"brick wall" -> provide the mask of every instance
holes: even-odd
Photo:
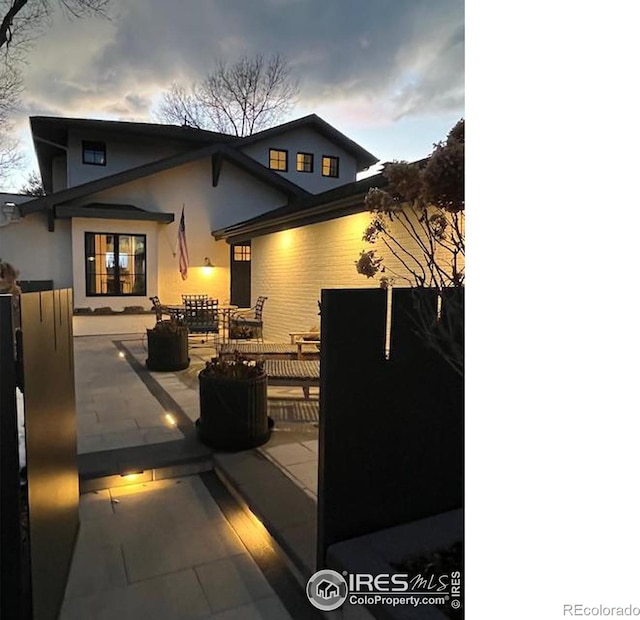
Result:
[[[319,325],[318,302],[322,288],[362,288],[379,286],[378,278],[369,279],[357,273],[355,263],[361,251],[375,248],[362,240],[363,232],[370,220],[370,213],[361,213],[337,219],[255,238],[252,242],[252,304],[259,295],[268,296],[264,312],[265,338],[275,341],[288,341],[288,333],[294,331],[305,331],[314,325]],[[393,268],[399,265],[387,251],[381,250],[387,264]]]

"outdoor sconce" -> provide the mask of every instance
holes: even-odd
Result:
[[[16,204],[12,202],[5,202],[2,206],[2,212],[4,216],[7,220],[12,220],[16,211]]]
[[[209,258],[207,257],[205,257],[203,266],[204,268],[209,270],[214,268],[214,265],[211,263]]]

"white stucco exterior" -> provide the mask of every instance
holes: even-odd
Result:
[[[306,128],[298,128],[291,131],[259,141],[242,149],[245,153],[266,167],[269,167],[269,149],[283,149],[288,151],[288,172],[275,171],[280,175],[313,194],[320,193],[356,180],[356,163],[354,158],[336,144],[327,139],[316,131]],[[339,157],[339,178],[322,177],[322,155]],[[314,157],[314,168],[312,173],[298,172],[296,168],[296,156],[298,152],[312,153]]]
[[[170,132],[171,140],[162,138],[168,132],[145,127],[143,136],[135,127],[107,127],[100,122],[82,121],[38,118],[44,164],[54,192],[34,204],[21,220],[0,229],[0,256],[16,264],[23,279],[53,279],[55,288],[72,287],[75,309],[109,307],[116,312],[128,306],[150,307],[149,296],[158,295],[164,304],[178,304],[183,294],[207,294],[223,303],[230,298],[230,248],[226,241],[215,241],[210,232],[246,221],[283,206],[305,207],[303,191],[298,195],[277,178],[276,174],[314,195],[356,180],[356,152],[337,134],[336,143],[322,135],[318,118],[312,115],[291,129],[288,125],[239,148],[241,152],[266,168],[262,171],[229,152],[235,141],[226,142],[219,158],[218,146],[203,136],[183,141],[180,134]],[[354,272],[345,280],[358,252],[351,247],[361,237],[363,225],[355,223],[346,238],[335,232],[333,222],[289,231],[294,240],[287,249],[277,234],[255,240],[251,299],[267,293],[267,337],[285,337],[288,331],[308,328],[317,321],[317,302],[321,286],[370,285]],[[133,268],[120,264],[124,295],[96,295],[87,290],[85,236],[87,232],[108,235],[145,235],[145,260],[146,292],[137,294],[141,282],[140,259],[123,251]],[[151,320],[145,317],[77,317],[76,326],[82,333],[121,332],[123,326],[132,328]],[[115,258],[103,249],[89,259],[103,261],[93,281],[95,289],[115,291],[119,270],[108,263]],[[145,164],[201,148],[209,154],[175,167],[173,160],[162,165],[173,166],[147,175],[148,169],[134,171]],[[177,242],[180,214],[184,208],[190,266],[186,281],[180,275]],[[105,144],[106,165],[83,164],[83,142],[97,142]],[[269,171],[269,151],[273,148],[288,150],[288,172]],[[143,176],[99,190],[87,184],[105,178],[104,188],[113,175],[130,169]],[[322,156],[339,157],[339,177],[322,176]],[[67,132],[63,148],[52,151],[47,136],[59,125]],[[313,173],[296,171],[296,153],[313,153]],[[174,214],[174,221],[169,224],[153,220],[148,213]],[[204,267],[206,257],[215,267],[211,270]],[[350,223],[341,222],[340,231]],[[136,295],[125,294],[135,288]]]
[[[152,142],[147,138],[129,139],[93,131],[69,131],[67,150],[67,187],[71,187],[85,183],[154,161],[165,158],[188,149],[188,146],[165,141],[160,144],[156,141]],[[106,165],[83,164],[83,141],[104,142],[106,150]],[[59,174],[54,167],[54,182]],[[55,192],[61,188],[54,188]]]
[[[0,257],[14,265],[19,271],[21,280],[53,280],[54,288],[67,288],[72,286],[72,270],[71,225],[69,220],[58,221],[54,233],[49,232],[46,214],[39,213],[13,221],[10,225],[0,227]]]

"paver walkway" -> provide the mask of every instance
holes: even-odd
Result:
[[[243,544],[198,475],[186,475],[201,468],[188,470],[181,466],[183,477],[131,485],[80,495],[81,527],[60,620],[83,619],[122,619],[187,620],[197,618],[286,620],[291,617]],[[148,373],[143,365],[147,355],[144,338],[131,336],[84,337],[75,339],[76,390],[79,455],[107,461],[109,454],[148,449],[151,444],[178,445],[195,439],[193,424],[199,415],[197,371],[215,352],[207,347],[191,349],[191,369],[174,373]],[[287,506],[291,507],[274,536],[303,562],[294,564],[305,574],[315,566],[315,520],[312,500],[317,502],[317,390],[312,390],[312,401],[303,401],[301,388],[269,388],[269,412],[277,424],[269,442],[262,449],[220,456],[218,464],[247,491],[242,475],[253,483],[269,480],[268,488],[254,489],[256,502],[248,501],[269,522],[269,512],[275,510],[271,525],[279,521],[278,511]],[[157,394],[167,396],[180,408],[179,424],[168,415]],[[293,488],[310,505],[299,511],[300,501],[288,491]],[[309,607],[305,599],[305,608],[296,617],[308,617]]]
[[[198,476],[191,476],[134,485],[82,495],[80,503],[81,525],[60,620],[139,620],[147,618],[163,620],[217,619],[221,620],[244,619],[287,620],[290,616]]]

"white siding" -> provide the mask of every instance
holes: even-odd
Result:
[[[356,163],[354,158],[334,143],[312,129],[302,128],[262,140],[243,149],[243,152],[268,168],[269,164],[269,148],[284,149],[288,151],[288,172],[275,172],[311,193],[320,193],[356,180]],[[339,178],[322,177],[322,155],[339,156]],[[296,156],[298,152],[314,153],[314,168],[313,173],[296,172]]]

